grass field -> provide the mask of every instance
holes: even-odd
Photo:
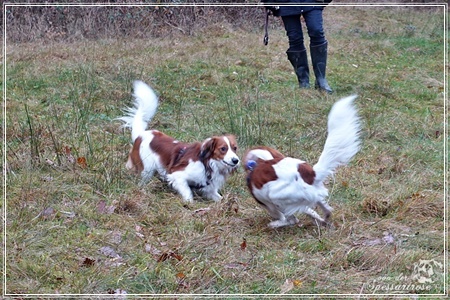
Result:
[[[232,294],[235,299],[257,294],[382,294],[445,294],[444,257],[447,253],[444,243],[444,147],[447,137],[444,101],[445,91],[444,73],[449,67],[444,60],[444,9],[410,8],[329,7],[324,12],[329,49],[328,80],[336,93],[327,95],[314,90],[300,90],[285,54],[287,39],[279,21],[272,21],[269,46],[262,45],[262,30],[234,29],[229,23],[212,26],[193,36],[178,36],[159,39],[117,39],[90,41],[8,44],[6,51],[6,200],[3,204],[6,214],[5,268],[6,281],[2,294]],[[155,179],[141,189],[138,178],[124,169],[132,135],[115,120],[131,102],[131,85],[136,78],[151,84],[160,96],[160,107],[150,126],[184,141],[202,140],[214,134],[231,133],[238,137],[240,156],[248,147],[261,144],[271,146],[288,155],[316,163],[326,138],[326,116],[335,101],[350,94],[358,94],[357,104],[363,121],[362,148],[349,166],[342,168],[328,182],[335,229],[318,228],[307,216],[299,216],[302,225],[273,230],[266,227],[270,219],[246,191],[244,173],[240,169],[221,191],[225,198],[217,204],[199,199],[189,206],[165,184]],[[434,262],[434,274],[425,276],[425,283],[416,278],[418,264],[424,260]]]

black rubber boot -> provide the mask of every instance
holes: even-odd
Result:
[[[317,46],[310,46],[311,57],[312,61],[313,68],[316,79],[315,84],[315,88],[322,90],[330,94],[333,92],[326,79],[327,51],[327,47],[328,43],[326,42],[322,44]]]
[[[302,51],[286,51],[288,59],[292,65],[297,76],[300,88],[310,88],[309,77],[309,71],[307,55],[306,49]]]

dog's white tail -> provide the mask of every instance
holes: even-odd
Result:
[[[148,122],[152,119],[156,112],[158,104],[158,98],[155,93],[148,85],[141,81],[134,81],[133,86],[134,91],[133,95],[135,99],[134,100],[134,107],[130,107],[125,110],[126,115],[118,119],[124,122],[123,127],[130,128],[132,129],[132,137],[133,143],[137,137],[139,137],[147,128]]]
[[[328,117],[328,134],[323,151],[317,163],[313,168],[316,173],[316,176],[314,184],[320,183],[330,175],[332,175],[337,167],[341,165],[346,165],[359,150],[360,146],[359,134],[360,132],[360,120],[356,109],[353,102],[358,96],[354,95],[340,100],[333,105]]]

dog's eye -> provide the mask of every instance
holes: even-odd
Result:
[[[220,150],[222,152],[226,152],[227,151],[227,147],[223,146],[225,147],[221,147]]]
[[[237,151],[237,146],[233,146],[233,151]]]

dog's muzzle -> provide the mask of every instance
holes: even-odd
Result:
[[[231,167],[234,168],[238,166],[240,161],[239,160],[238,158],[232,158],[231,163],[224,160],[221,161],[226,165]]]

